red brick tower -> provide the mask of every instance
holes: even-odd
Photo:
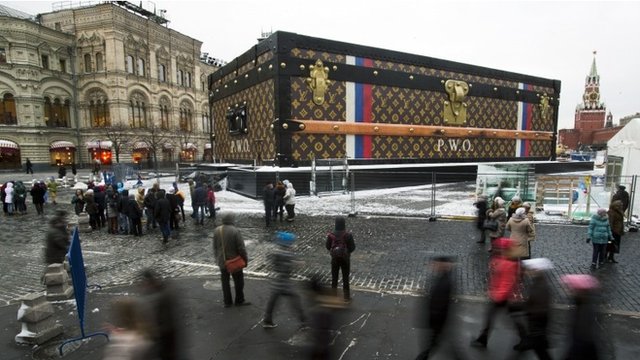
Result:
[[[597,72],[595,56],[597,52],[593,51],[594,57],[589,74],[586,78],[585,84],[585,88],[583,96],[583,103],[578,104],[575,113],[575,121],[574,128],[580,131],[580,137],[579,144],[591,144],[593,131],[604,128],[605,124],[606,110],[604,103],[600,101],[599,82],[599,76]]]

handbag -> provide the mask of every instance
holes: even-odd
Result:
[[[497,231],[499,225],[497,220],[488,218],[489,219],[485,219],[483,223],[483,229],[486,230],[493,231]]]
[[[222,249],[223,253],[223,257],[225,260],[224,265],[226,270],[231,274],[235,273],[241,270],[246,267],[246,263],[244,259],[239,255],[227,260],[225,250],[223,232],[223,224],[220,227]]]

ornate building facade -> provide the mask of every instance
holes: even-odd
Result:
[[[607,115],[606,105],[601,101],[600,88],[600,77],[597,71],[595,53],[589,73],[585,80],[585,89],[583,95],[583,102],[576,106],[573,129],[563,129],[559,130],[559,143],[572,150],[579,150],[585,147],[593,149],[600,149],[606,147],[607,141],[617,133],[621,128],[620,126],[613,127],[613,117],[610,111]]]
[[[152,157],[160,162],[201,161],[211,155],[209,107],[206,78],[218,68],[201,57],[201,42],[167,27],[166,20],[130,3],[112,2],[92,6],[62,9],[33,17],[0,5],[0,100],[0,168],[18,168],[29,158],[36,167],[47,167],[63,164],[85,164],[98,160],[105,165],[115,161],[151,164]]]

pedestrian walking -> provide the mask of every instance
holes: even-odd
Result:
[[[266,226],[269,227],[274,210],[274,189],[273,182],[267,181],[263,189],[263,201],[265,212],[265,216]]]
[[[477,213],[476,224],[477,227],[480,231],[480,238],[476,243],[485,243],[486,239],[486,232],[484,228],[484,222],[487,217],[486,213],[488,205],[487,204],[487,199],[486,195],[479,195],[474,205],[477,209]]]
[[[349,303],[351,299],[349,282],[350,270],[350,258],[351,254],[356,248],[354,239],[352,233],[346,230],[346,221],[344,217],[339,216],[335,218],[335,226],[334,230],[328,234],[325,245],[331,257],[331,267],[332,281],[331,285],[334,295],[337,295],[337,288],[339,272],[342,272],[343,294],[343,298],[345,302]]]
[[[186,359],[185,353],[186,349],[183,324],[182,326],[180,319],[183,313],[178,295],[170,283],[161,279],[156,272],[150,269],[147,269],[142,272],[142,280],[140,285],[143,296],[141,300],[145,302],[148,322],[150,326],[150,334],[152,342],[152,352],[149,357],[144,359],[175,360]]]
[[[608,212],[608,216],[610,224],[613,237],[613,241],[609,242],[607,245],[607,261],[611,263],[618,263],[615,259],[615,254],[618,254],[620,251],[621,239],[624,233],[624,218],[623,203],[619,200],[614,200],[610,205]]]
[[[286,220],[293,223],[295,216],[295,208],[296,200],[295,202],[296,191],[291,182],[287,180],[284,180],[283,183],[286,187],[285,195],[284,195],[283,199],[285,203],[285,207],[287,214]]]
[[[196,215],[195,219],[195,223],[200,225],[204,225],[205,211],[205,207],[207,204],[207,191],[205,183],[199,182],[193,192],[193,197],[192,202],[194,207],[192,212]]]
[[[599,287],[599,281],[594,277],[587,274],[568,274],[562,276],[561,280],[569,290],[573,302],[575,306],[571,318],[569,346],[565,360],[596,360],[600,359],[600,350],[598,345],[602,340],[602,335],[598,329],[600,325],[597,319],[597,312],[594,298]]]
[[[613,196],[611,200],[612,202],[618,200],[622,201],[622,205],[623,213],[626,213],[629,206],[630,200],[630,196],[628,192],[626,191],[626,187],[623,185],[618,185],[618,188],[616,192]]]
[[[295,266],[298,262],[295,255],[291,249],[296,239],[295,235],[289,232],[278,232],[276,235],[276,241],[278,248],[269,256],[275,272],[275,277],[272,282],[272,286],[271,293],[263,319],[261,321],[263,328],[273,328],[277,326],[273,321],[273,314],[277,301],[281,297],[288,297],[299,318],[302,326],[306,325],[306,318],[302,306],[301,298],[296,290],[291,278]]]
[[[167,198],[166,200],[165,191],[163,190],[158,190],[156,193],[156,201],[154,209],[154,217],[158,224],[160,228],[162,235],[163,240],[163,244],[166,244],[171,233],[170,224],[169,224],[171,216],[174,216],[174,208],[173,210]]]
[[[32,163],[29,158],[26,158],[26,174],[33,174],[33,167]]]
[[[506,210],[504,208],[504,200],[500,197],[495,197],[491,208],[487,210],[487,220],[491,220],[497,223],[495,230],[488,230],[488,234],[490,239],[491,245],[490,252],[493,247],[493,242],[497,239],[503,237],[506,225],[508,219]]]
[[[285,202],[284,198],[286,193],[286,187],[282,181],[278,181],[275,188],[274,193],[274,206],[275,204],[273,217],[275,221],[278,217],[281,223],[283,218]]]
[[[66,174],[66,167],[65,169],[64,165],[60,165],[59,169],[58,170],[58,178],[62,179],[65,178]]]
[[[149,334],[147,333],[148,327],[144,322],[142,312],[138,303],[133,298],[120,298],[113,302],[111,307],[112,313],[113,324],[110,324],[110,332],[109,341],[105,348],[104,353],[103,360],[138,360],[149,359],[151,355],[152,343],[148,338]]]
[[[455,290],[453,278],[454,258],[449,256],[438,256],[433,258],[430,265],[433,273],[429,291],[419,300],[418,315],[418,326],[428,331],[428,336],[421,336],[424,350],[416,357],[416,360],[426,360],[446,337],[444,334],[447,324],[451,318],[451,306],[452,300]]]
[[[510,232],[510,237],[514,242],[514,247],[513,256],[522,260],[530,258],[529,249],[530,251],[530,239],[535,236],[533,227],[531,225],[527,217],[525,208],[519,207],[508,221],[506,225],[505,229]]]
[[[551,292],[549,282],[547,278],[547,272],[553,268],[551,261],[545,258],[523,260],[522,264],[526,274],[530,279],[526,292],[528,295],[525,304],[525,310],[528,327],[526,337],[514,346],[514,350],[521,351],[533,350],[540,360],[550,360],[551,358],[548,352],[549,345],[547,336],[549,317],[551,306]]]
[[[214,254],[216,262],[220,269],[224,306],[229,308],[235,303],[236,306],[250,305],[246,300],[244,294],[244,278],[242,269],[230,274],[225,265],[226,261],[239,256],[244,260],[245,264],[248,264],[248,257],[244,241],[240,232],[235,225],[235,214],[228,212],[222,215],[222,224],[214,229],[213,246]],[[235,302],[232,297],[230,285],[230,278],[233,277],[235,292]]]
[[[47,185],[47,191],[49,192],[52,204],[55,205],[57,204],[57,196],[58,184],[54,177],[50,177],[48,180]]]
[[[613,240],[613,236],[608,218],[607,209],[601,208],[597,210],[597,214],[595,214],[591,217],[588,228],[588,236],[586,241],[587,243],[592,242],[593,246],[592,260],[591,269],[594,270],[604,265],[606,248],[608,241]]]
[[[518,310],[511,305],[514,299],[518,281],[520,277],[519,270],[519,262],[512,256],[514,244],[512,240],[504,237],[495,240],[493,244],[493,249],[489,265],[488,294],[490,301],[489,307],[485,317],[483,330],[477,338],[471,342],[471,346],[485,348],[487,347],[488,341],[494,318],[499,311],[506,308],[510,314]],[[519,322],[515,322],[517,328],[521,338],[525,336],[526,332]]]
[[[67,212],[63,210],[57,210],[49,222],[49,228],[47,232],[45,242],[44,261],[46,265],[57,263],[64,263],[70,242],[70,238],[67,226]]]

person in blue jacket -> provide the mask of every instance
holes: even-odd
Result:
[[[602,208],[598,209],[597,213],[591,217],[589,225],[587,243],[592,242],[593,246],[593,251],[591,269],[596,269],[604,264],[605,258],[605,252],[608,241],[612,240],[613,236],[607,212],[607,209]]]

